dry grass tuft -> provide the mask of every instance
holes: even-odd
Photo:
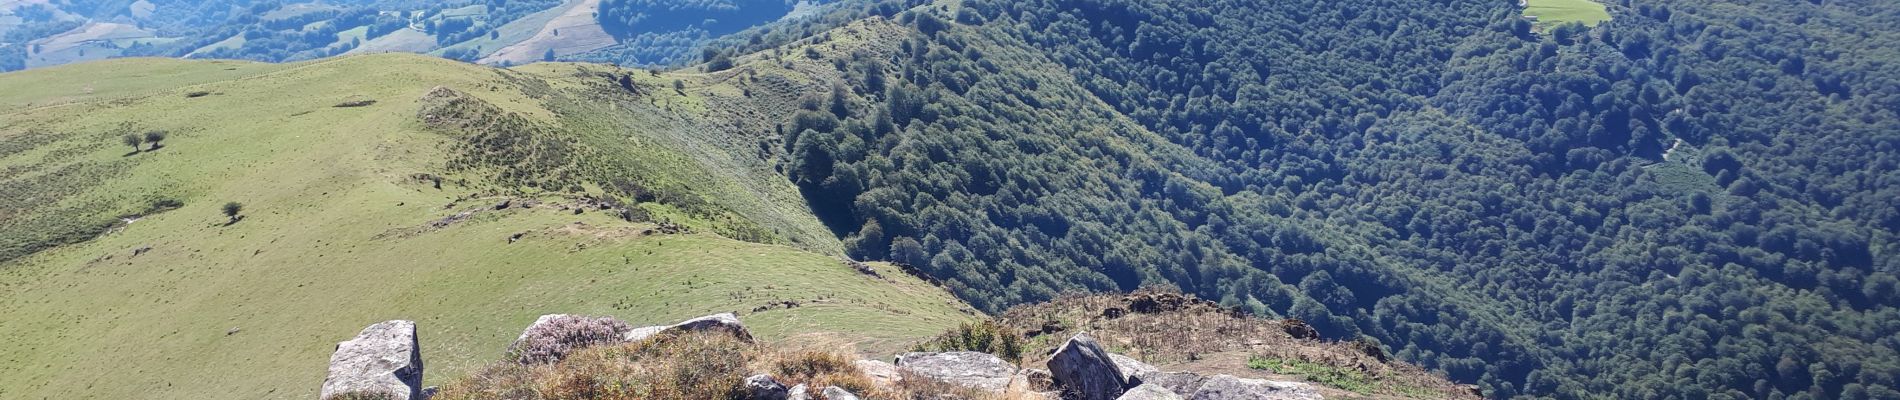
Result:
[[[527,400],[586,399],[609,400],[660,399],[743,399],[742,382],[748,371],[747,366],[759,352],[757,346],[723,333],[694,333],[621,345],[587,348],[571,354],[565,359],[553,364],[527,365],[510,362],[498,363],[470,377],[444,387],[437,398],[444,400]]]
[[[880,390],[874,382],[853,364],[854,358],[836,353],[820,351],[796,351],[777,353],[773,355],[768,369],[773,376],[788,385],[804,384],[812,388],[822,388],[826,386],[836,386],[856,394],[865,395],[876,393]]]

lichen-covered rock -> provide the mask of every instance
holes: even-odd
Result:
[[[422,400],[422,385],[423,367],[414,321],[394,320],[368,326],[353,339],[339,343],[330,360],[327,376],[320,391],[320,400],[349,394],[381,395],[394,400]]]
[[[749,332],[733,313],[722,313],[691,319],[674,325],[645,327],[629,330],[622,338],[628,342],[640,341],[664,333],[676,333],[710,331],[723,331],[729,333],[742,340],[748,342],[754,340]]]
[[[889,390],[903,381],[902,374],[897,366],[891,363],[877,360],[857,360],[852,363],[876,385],[880,388]]]
[[[1112,400],[1121,396],[1127,386],[1127,381],[1109,354],[1099,346],[1093,338],[1085,334],[1077,334],[1056,351],[1047,364],[1057,386],[1064,394],[1064,398],[1082,400]]]
[[[751,376],[745,379],[744,383],[749,400],[784,400],[788,397],[789,389],[770,375],[761,374]]]
[[[508,348],[508,354],[519,362],[527,364],[558,362],[569,353],[586,347],[621,343],[623,335],[632,329],[631,325],[610,317],[595,317],[561,314],[543,315],[524,330]]]
[[[1151,384],[1143,384],[1129,390],[1122,395],[1118,400],[1183,400],[1182,396],[1159,385]]]
[[[979,352],[960,351],[960,352],[926,353],[908,353],[899,357],[896,365],[901,369],[923,377],[971,388],[990,392],[1001,393],[1007,388],[1016,371],[1012,364],[993,355]]]
[[[1141,375],[1142,384],[1150,384],[1160,386],[1178,394],[1192,394],[1198,391],[1207,378],[1192,372],[1157,372]]]
[[[811,400],[812,396],[808,386],[804,384],[798,384],[787,390],[787,400]]]
[[[1229,375],[1217,375],[1207,379],[1189,399],[1194,400],[1318,400],[1322,398],[1312,386],[1303,383],[1287,382],[1240,378]]]

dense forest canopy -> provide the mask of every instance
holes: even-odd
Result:
[[[892,16],[917,31],[893,54],[862,52],[836,64],[850,84],[813,97],[780,128],[782,167],[858,258],[896,260],[938,277],[973,304],[993,310],[1078,289],[1105,291],[1165,283],[1257,313],[1298,317],[1334,338],[1368,337],[1403,358],[1484,386],[1492,396],[1675,398],[1895,398],[1900,387],[1900,270],[1893,235],[1900,226],[1900,100],[1899,7],[1878,1],[1633,1],[1608,4],[1615,19],[1591,29],[1579,25],[1533,26],[1512,2],[1473,0],[1238,1],[972,0],[955,5],[935,4]]]

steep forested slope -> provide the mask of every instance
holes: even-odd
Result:
[[[1892,24],[1900,10],[1874,2],[1612,3],[1615,19],[1596,28],[1567,25],[1535,30],[1508,1],[1217,2],[1088,0],[980,1],[930,4],[889,18],[906,27],[893,46],[863,45],[855,27],[823,34],[740,65],[738,76],[758,76],[761,64],[832,66],[842,84],[810,95],[779,129],[784,169],[856,256],[908,263],[940,278],[973,304],[992,309],[1075,289],[1124,290],[1160,282],[1257,312],[1299,316],[1335,337],[1371,336],[1402,357],[1487,386],[1492,395],[1665,397],[1894,396],[1899,262],[1891,255],[1897,219],[1896,77]]]

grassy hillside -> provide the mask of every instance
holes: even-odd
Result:
[[[0,263],[0,329],[11,336],[0,348],[0,398],[309,398],[335,343],[371,322],[402,317],[419,321],[430,381],[438,382],[500,357],[504,345],[538,315],[557,312],[613,315],[635,323],[662,323],[718,311],[738,311],[755,332],[774,340],[795,336],[853,343],[868,351],[892,351],[971,317],[959,301],[888,266],[876,265],[881,277],[863,274],[832,257],[837,246],[798,201],[791,186],[749,176],[723,149],[671,128],[693,99],[659,87],[671,78],[597,67],[546,65],[515,71],[491,69],[422,56],[380,54],[284,65],[139,60],[69,66],[0,76],[0,87],[33,89],[7,92],[0,118],[0,166],[8,203],[30,205],[0,215],[9,249],[26,242],[66,245]],[[616,161],[561,164],[568,176],[544,176],[497,160],[472,141],[497,138],[494,132],[423,122],[424,109],[446,116],[423,96],[458,92],[461,103],[533,126],[530,140],[566,150],[526,157],[536,163],[555,156]],[[18,237],[59,227],[62,221],[83,221],[109,229],[96,239],[69,244],[67,238]],[[98,67],[147,78],[94,85],[90,94],[71,94],[84,72]],[[168,132],[161,148],[133,153],[118,137],[148,131]],[[219,212],[221,204],[243,202],[242,218],[233,223]],[[601,74],[638,77],[636,95]],[[674,222],[695,233],[675,233]]]

